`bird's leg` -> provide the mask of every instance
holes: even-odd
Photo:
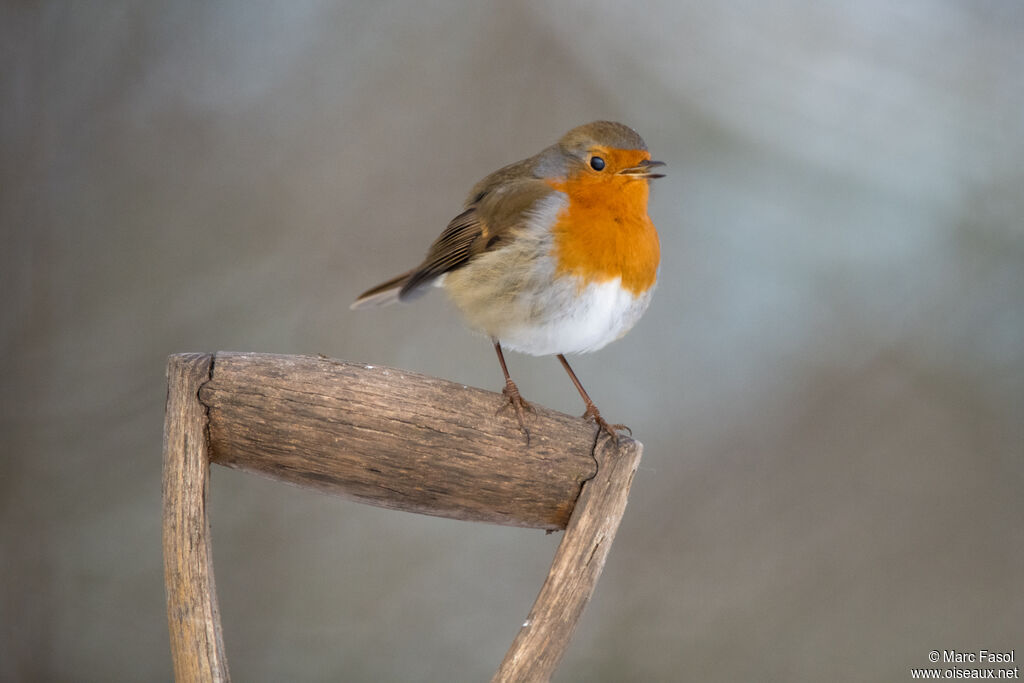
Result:
[[[598,409],[589,396],[562,353],[557,356],[584,401],[586,408],[582,418],[592,420],[618,444],[618,430],[624,430],[632,433],[628,426],[621,424],[609,424],[600,414]]]
[[[525,411],[534,412],[533,407],[526,401],[522,397],[516,385],[511,378],[503,354],[500,343],[497,339],[492,339],[505,380],[505,386],[502,392],[504,396],[508,399],[508,403],[504,408],[511,406],[515,410],[518,422],[520,427],[526,436],[527,442],[529,446],[530,433],[525,423]]]

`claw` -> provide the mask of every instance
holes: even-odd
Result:
[[[502,391],[503,394],[509,401],[497,410],[501,412],[511,407],[515,410],[518,423],[521,429],[525,434],[527,446],[529,446],[530,440],[530,433],[525,421],[525,412],[536,413],[532,405],[522,398],[517,386],[511,379],[507,379],[506,384]]]
[[[628,431],[631,437],[632,433],[630,428],[623,424],[610,424],[601,416],[599,411],[594,403],[589,403],[582,417],[587,420],[595,422],[599,429],[609,435],[617,446],[619,443],[619,436],[618,432],[623,430]]]

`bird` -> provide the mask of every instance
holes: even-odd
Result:
[[[496,170],[473,186],[460,212],[448,224],[419,265],[360,294],[350,307],[355,310],[414,300],[433,286],[444,288],[470,329],[490,337],[505,379],[503,393],[529,443],[526,412],[534,412],[509,374],[503,348],[535,356],[556,355],[585,404],[584,418],[618,442],[620,430],[630,431],[625,425],[607,423],[569,364],[565,355],[596,351],[626,334],[648,308],[660,269],[660,242],[648,210],[650,180],[665,176],[655,170],[667,164],[652,160],[645,141],[630,127],[613,121],[595,121],[571,129],[554,144],[532,156]]]

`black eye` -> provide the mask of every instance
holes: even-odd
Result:
[[[604,159],[598,156],[593,156],[590,161],[590,165],[594,170],[599,171],[603,170],[606,164]]]

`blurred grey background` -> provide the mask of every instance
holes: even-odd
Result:
[[[658,293],[644,320],[623,340],[574,364],[605,416],[629,424],[646,447],[625,521],[557,681],[900,681],[934,649],[1024,650],[1024,163],[1024,5],[1018,2],[603,2],[385,2],[195,2],[3,3],[0,183],[2,327],[0,509],[0,680],[167,681],[171,679],[160,547],[160,455],[166,355],[176,352],[230,350],[315,354],[407,368],[498,391],[501,374],[487,341],[466,331],[440,292],[407,307],[351,313],[347,305],[361,290],[416,263],[480,176],[541,149],[576,124],[607,117],[636,127],[670,175],[654,185],[650,210],[662,237],[663,265]],[[230,665],[237,681],[469,681],[489,678],[533,602],[560,536],[383,511],[216,468],[211,491],[215,562]],[[526,397],[572,414],[583,407],[554,359],[511,355],[510,366]]]

